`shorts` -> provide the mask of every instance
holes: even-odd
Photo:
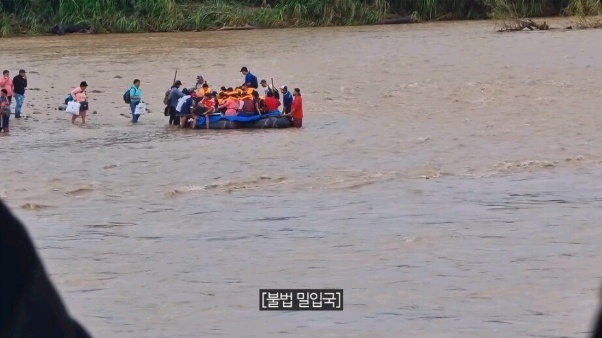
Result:
[[[189,116],[191,115],[189,111],[188,112],[184,111],[186,112],[182,112],[176,111],[175,117],[176,116]]]

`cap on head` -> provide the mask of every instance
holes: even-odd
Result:
[[[241,72],[248,72],[248,71],[247,67],[242,67],[240,71]]]
[[[260,82],[260,84],[267,84],[267,81],[264,79],[263,78]]]
[[[20,69],[19,72],[19,74],[23,74],[27,72],[23,69]]]
[[[182,84],[183,83],[179,80],[178,80],[173,84],[176,86],[181,86]]]
[[[196,79],[197,77],[197,80],[202,79],[203,79],[202,75],[197,75]]]

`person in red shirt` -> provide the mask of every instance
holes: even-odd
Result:
[[[270,113],[278,110],[278,108],[281,104],[279,100],[275,98],[273,93],[270,91],[268,91],[264,100],[265,107],[265,111],[266,113]]]
[[[192,127],[194,130],[197,126],[197,121],[199,116],[204,115],[207,129],[209,129],[209,115],[214,113],[216,110],[216,106],[215,101],[212,96],[212,93],[205,93],[204,97],[200,100],[195,109],[195,112],[193,118]]]
[[[293,121],[293,126],[297,128],[301,128],[302,126],[303,113],[301,93],[299,88],[295,88],[293,94],[294,97],[291,109],[291,114]]]
[[[216,105],[211,93],[206,93],[201,101],[201,103],[205,108],[206,109],[204,113],[205,114],[211,114],[215,112],[215,107]]]

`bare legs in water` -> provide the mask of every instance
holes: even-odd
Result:
[[[86,126],[86,112],[88,111],[81,111],[80,109],[79,115],[72,115],[71,121],[73,125],[74,123],[75,125],[75,120],[79,117],[83,118],[82,119],[82,126]]]

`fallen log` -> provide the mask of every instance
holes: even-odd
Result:
[[[526,29],[532,30],[530,31],[537,30],[549,30],[550,28],[548,24],[545,21],[541,24],[534,21],[530,19],[519,19],[521,20],[516,20],[510,23],[504,23],[503,27],[497,31],[499,32],[520,31]]]
[[[420,22],[415,17],[411,15],[407,15],[407,16],[392,18],[384,19],[377,22],[375,23],[378,25],[400,24],[407,24],[416,23]]]

